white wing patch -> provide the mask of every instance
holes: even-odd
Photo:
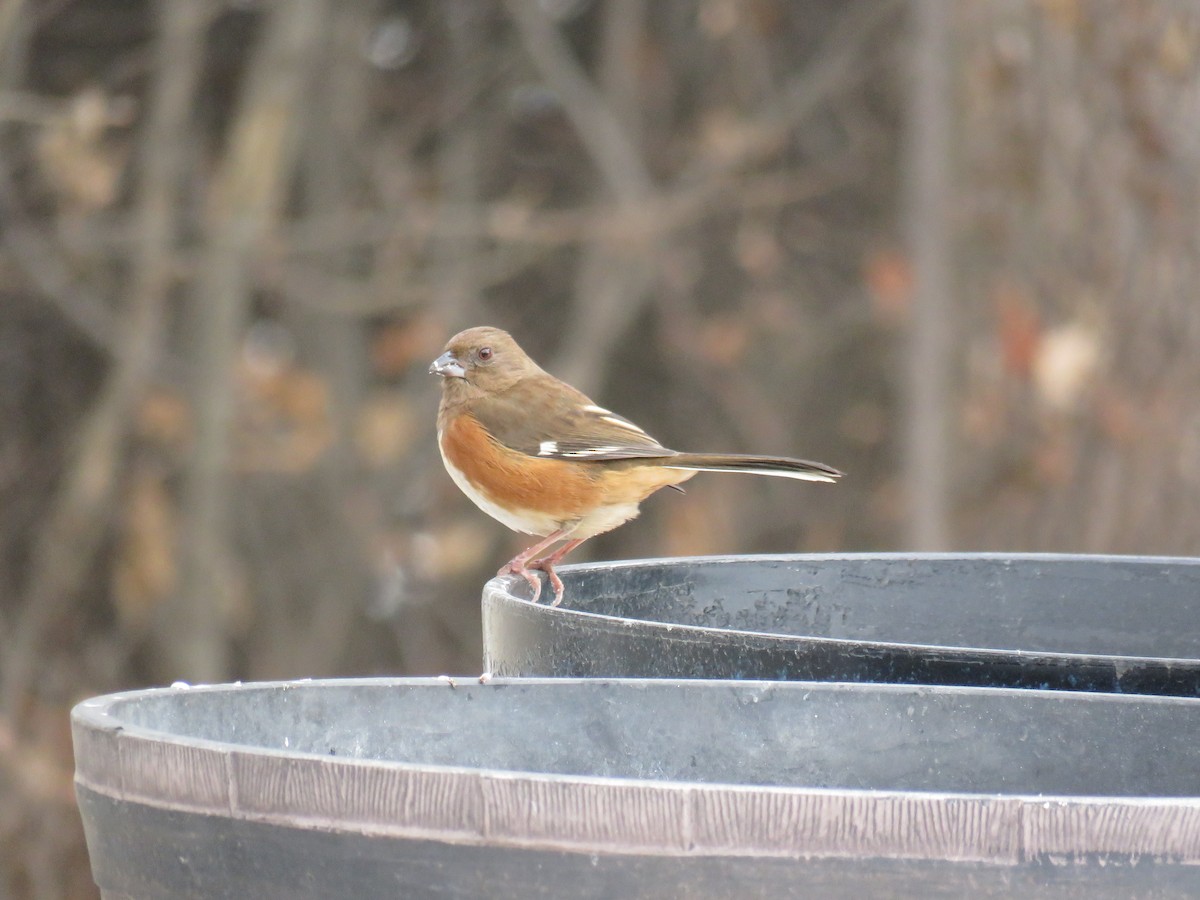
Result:
[[[566,451],[560,454],[562,457],[583,458],[591,456],[614,453],[619,452],[622,448],[618,446],[610,446],[591,447],[572,451]]]
[[[670,465],[664,464],[663,468],[691,471],[702,471],[725,472],[744,474],[753,474],[789,478],[799,480],[816,482],[837,483],[836,477],[819,472],[784,470],[767,468],[756,469],[751,467],[735,468],[721,468],[714,466],[704,466]]]
[[[642,428],[607,409],[596,405],[589,404],[581,407],[584,411],[595,415],[608,424],[622,429],[637,435],[648,436]]]
[[[605,408],[591,403],[577,407],[583,415],[582,421],[577,421],[578,433],[563,437],[557,440],[540,440],[537,445],[536,456],[559,459],[596,460],[609,458],[618,459],[665,455],[672,455],[638,426]],[[606,428],[598,428],[600,422]]]
[[[605,415],[600,417],[602,421],[639,435],[645,435],[644,430],[629,421],[610,415]]]

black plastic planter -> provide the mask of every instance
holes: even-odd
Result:
[[[523,898],[982,897],[1191,897],[1200,895],[1200,700],[1101,694],[787,682],[535,680],[450,685],[434,678],[163,689],[100,698],[78,705],[73,715],[78,794],[95,878],[106,898]]]
[[[658,560],[562,567],[567,596],[561,608],[529,604],[526,583],[512,576],[489,581],[483,596],[485,666],[496,675],[781,679],[989,686],[1200,696],[1200,559],[1048,555],[932,554],[741,557]]]

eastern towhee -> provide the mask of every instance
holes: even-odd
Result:
[[[512,529],[544,538],[502,566],[498,574],[519,574],[529,582],[536,603],[542,583],[530,570],[545,571],[555,592],[554,606],[562,600],[563,586],[553,567],[584,540],[612,529],[638,516],[640,502],[660,488],[677,486],[701,471],[743,472],[833,483],[842,473],[824,464],[784,457],[679,452],[666,448],[632,422],[592,402],[587,396],[541,369],[505,331],[490,327],[475,327],[455,335],[428,371],[442,377],[442,394],[437,420],[439,447],[447,471],[461,490],[482,510]],[[553,552],[537,558],[559,540],[566,542]]]

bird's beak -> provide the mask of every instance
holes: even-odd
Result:
[[[428,373],[448,377],[465,378],[465,369],[451,351],[447,351],[431,363]]]

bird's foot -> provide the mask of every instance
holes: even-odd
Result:
[[[537,603],[541,592],[542,586],[540,578],[530,571],[531,568],[537,568],[536,564],[530,564],[518,557],[501,567],[496,575],[501,576],[513,574],[522,576],[530,586],[532,591],[531,603]]]
[[[551,555],[528,563],[528,568],[540,570],[546,573],[554,592],[554,599],[549,606],[558,607],[562,601],[564,590],[563,582],[555,570],[554,565],[556,561]]]

